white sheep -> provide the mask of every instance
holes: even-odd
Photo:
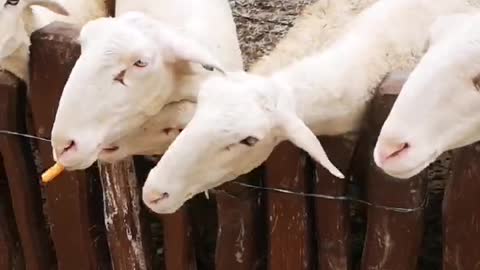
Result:
[[[148,207],[158,213],[171,213],[177,210],[183,203],[194,195],[224,183],[250,171],[264,162],[277,144],[287,139],[304,150],[336,176],[342,177],[341,173],[330,163],[315,135],[335,135],[355,131],[358,127],[367,103],[386,74],[393,70],[413,67],[424,51],[430,26],[437,16],[467,10],[464,1],[404,0],[380,0],[358,15],[330,45],[321,52],[310,55],[266,76],[238,72],[215,76],[204,82],[199,93],[197,108],[191,121],[170,146],[155,168],[151,170],[143,189],[143,200]]]
[[[139,128],[119,140],[108,145],[104,151],[100,152],[98,159],[102,161],[112,163],[133,155],[159,155],[163,154],[185,126],[186,126],[193,116],[196,106],[195,102],[187,101],[180,101],[167,104],[156,116],[151,118]]]
[[[403,87],[388,117],[383,126],[374,151],[374,157],[376,164],[389,174],[398,178],[409,178],[422,171],[440,155],[446,151],[468,145],[480,139],[480,65],[477,60],[480,56],[480,13],[473,14],[456,14],[439,18],[432,27],[430,43],[430,48],[410,75]]]
[[[322,0],[306,7],[302,15],[295,20],[295,24],[288,33],[286,38],[282,40],[270,54],[254,64],[253,69],[257,73],[270,70],[269,66],[276,67],[285,65],[302,57],[317,48],[322,48],[332,41],[332,37],[337,34],[347,22],[364,8],[371,4],[375,0],[337,0],[334,5],[328,0]],[[195,104],[187,101],[170,104],[167,109],[160,112],[145,123],[142,127],[135,130],[124,137],[110,144],[107,148],[114,151],[102,151],[99,156],[99,160],[110,162],[117,161],[131,155],[144,155],[163,154],[169,145],[186,125],[193,115]],[[297,44],[305,44],[309,46],[302,46],[302,50],[299,50]]]
[[[86,22],[92,19],[106,16],[105,0],[8,0],[4,0],[0,7],[0,47],[0,70],[7,70],[23,80],[28,81],[28,68],[30,37],[31,33],[41,28],[54,21],[61,21],[78,25],[82,25]]]
[[[236,30],[227,0],[212,0],[199,2],[195,0],[182,0],[180,1],[161,1],[170,5],[158,5],[159,11],[166,15],[162,20],[162,15],[150,16],[140,12],[126,12],[114,18],[103,18],[91,21],[82,28],[79,39],[81,44],[82,52],[74,67],[66,84],[60,101],[52,132],[52,145],[54,149],[54,158],[69,170],[86,168],[104,154],[112,155],[121,148],[111,144],[136,132],[141,135],[143,131],[140,127],[149,121],[155,122],[165,105],[176,101],[196,101],[198,84],[213,74],[229,71],[242,70],[243,66]],[[166,146],[162,143],[156,150]],[[155,132],[148,135],[159,136]],[[154,143],[159,141],[154,138]]]

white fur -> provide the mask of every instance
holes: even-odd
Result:
[[[388,72],[398,69],[412,68],[424,51],[430,26],[437,16],[467,10],[464,1],[450,0],[439,1],[431,0],[380,0],[358,15],[343,31],[343,35],[335,39],[322,52],[312,54],[275,72],[263,72],[272,75],[262,76],[240,72],[217,76],[204,82],[199,93],[197,108],[192,120],[171,145],[156,167],[151,171],[143,189],[143,200],[154,212],[169,213],[176,211],[183,203],[194,195],[224,183],[252,170],[263,162],[280,141],[289,140],[306,151],[332,173],[340,177],[341,173],[330,163],[315,135],[332,135],[343,134],[357,129],[366,106],[376,87]],[[257,143],[252,146],[246,146],[240,142]],[[276,65],[266,65],[274,69]]]
[[[430,45],[428,51],[408,78],[387,119],[382,128],[374,153],[376,164],[389,174],[399,178],[409,178],[421,172],[443,152],[470,144],[480,139],[480,63],[476,60],[480,58],[480,13],[473,14],[457,14],[439,18],[432,27]],[[404,143],[409,145],[401,151]]]
[[[174,135],[161,131],[171,126],[158,127],[159,119],[165,119],[162,110],[166,104],[174,102],[196,102],[198,84],[213,74],[229,71],[241,70],[243,66],[235,27],[227,0],[213,0],[200,2],[192,0],[160,1],[157,5],[145,8],[158,14],[149,16],[138,11],[124,13],[114,18],[102,18],[89,22],[83,27],[79,38],[83,52],[74,67],[63,91],[52,132],[52,143],[56,159],[70,170],[88,167],[100,157],[110,161],[129,155],[154,151],[163,152]],[[179,129],[186,124],[183,119],[191,117],[194,106],[186,105],[189,109],[175,108],[166,111],[178,111],[186,114],[165,123]],[[76,142],[76,150],[61,154],[72,139]],[[106,150],[112,146],[120,146],[118,154]],[[205,70],[201,64],[217,67],[214,71]],[[133,64],[140,60],[147,65],[139,68]],[[114,78],[119,76],[124,71],[123,84]],[[146,150],[147,140],[151,143],[151,147]]]
[[[8,0],[2,0],[0,7],[0,41],[0,70],[7,70],[24,80],[28,81],[28,68],[30,37],[31,33],[41,28],[54,21],[62,21],[78,25],[82,25],[89,20],[107,15],[104,0],[20,0],[17,5],[3,5]]]
[[[280,66],[284,66],[306,55],[331,43],[334,36],[341,32],[347,22],[364,8],[377,0],[336,0],[333,5],[330,0],[320,0],[313,5],[307,6],[302,15],[297,18],[294,26],[270,54],[257,62],[252,68],[254,72],[258,74],[272,71]],[[184,128],[193,115],[195,103],[185,101],[171,105],[168,110],[163,110],[137,130],[109,145],[120,147],[116,152],[104,152],[99,156],[100,160],[111,162],[133,155],[163,154],[180,130]],[[299,49],[297,44],[306,44]],[[168,122],[161,120],[169,118]]]

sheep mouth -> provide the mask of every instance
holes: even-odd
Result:
[[[109,154],[107,153],[112,153],[117,151],[118,149],[119,151],[119,147],[117,146],[112,146],[108,147],[104,148],[103,147],[102,152]]]

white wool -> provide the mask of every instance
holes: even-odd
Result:
[[[320,49],[331,43],[335,36],[342,32],[345,25],[357,14],[377,0],[337,0],[333,2],[329,0],[320,0],[311,5],[307,6],[300,16],[296,19],[294,25],[288,32],[285,38],[280,41],[272,52],[255,63],[251,69],[254,74],[266,74],[305,56],[310,53]],[[175,137],[171,131],[167,134],[162,131],[183,129],[191,118],[193,114],[195,104],[188,102],[174,103],[169,109],[179,106],[178,112],[169,116],[169,123],[155,121],[157,116],[144,124],[142,128],[111,144],[119,147],[119,151],[100,156],[101,160],[114,161],[132,155],[163,154]],[[164,112],[162,110],[158,115],[159,119],[163,119]],[[172,20],[178,18],[174,16]]]
[[[180,1],[152,1],[140,6],[122,5],[128,2],[117,4],[117,18],[103,18],[89,22],[83,27],[79,38],[82,48],[82,53],[72,71],[63,91],[52,132],[52,145],[60,154],[69,141],[74,140],[77,144],[78,151],[58,160],[69,169],[79,169],[90,166],[98,157],[111,161],[126,155],[163,152],[177,134],[168,132],[163,134],[163,130],[177,130],[187,124],[183,119],[192,117],[194,106],[190,103],[196,101],[199,84],[210,76],[226,71],[238,71],[244,68],[231,9],[227,0],[213,0],[200,2],[195,0],[182,0]],[[177,121],[163,121],[165,111],[178,111],[181,115],[171,118]],[[189,104],[187,113],[181,106],[175,109],[175,104]],[[168,110],[165,106],[172,103],[173,110]],[[118,151],[105,151],[118,146]],[[86,102],[78,104],[79,98]],[[209,67],[217,68],[210,72]]]
[[[402,178],[412,177],[422,171],[440,155],[446,151],[468,145],[480,139],[480,65],[477,60],[480,56],[480,14],[478,10],[472,14],[463,13],[440,17],[431,28],[430,48],[410,75],[403,87],[388,117],[383,126],[375,148],[374,155],[376,164],[389,174],[395,177]]]
[[[30,0],[25,0],[20,2],[15,6],[4,6],[0,7],[0,20],[5,27],[0,32],[3,38],[11,37],[17,40],[17,42],[10,41],[10,44],[16,43],[14,48],[9,49],[5,56],[0,58],[0,70],[8,70],[23,80],[28,81],[28,69],[30,37],[31,33],[41,28],[54,21],[61,21],[80,26],[92,19],[105,16],[106,14],[105,0],[84,0],[80,1],[74,0],[42,0],[38,1]],[[66,10],[70,14],[67,16],[57,14],[49,9],[55,10],[57,6]],[[0,45],[0,51],[7,50],[4,46],[8,46],[2,42]],[[4,55],[3,51],[0,55]],[[54,6],[52,9],[52,2]]]
[[[191,121],[168,149],[156,167],[150,172],[144,187],[144,201],[154,212],[169,213],[176,211],[183,203],[194,195],[233,179],[252,170],[264,161],[279,142],[289,140],[307,152],[333,174],[337,176],[342,176],[328,159],[315,135],[335,135],[355,131],[358,127],[367,103],[378,85],[387,74],[394,70],[412,68],[425,50],[430,26],[438,16],[468,10],[464,1],[456,0],[380,0],[361,13],[342,30],[339,35],[332,34],[332,41],[320,52],[307,55],[280,70],[260,73],[272,74],[268,77],[239,72],[211,78],[202,84],[195,113]],[[279,67],[273,63],[272,68]]]

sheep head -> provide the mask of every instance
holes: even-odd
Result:
[[[65,86],[61,97],[52,132],[52,145],[54,149],[54,158],[68,170],[83,169],[90,166],[104,150],[110,151],[110,145],[138,129],[149,119],[156,116],[159,112],[177,93],[182,76],[194,76],[202,72],[209,73],[213,72],[191,64],[196,63],[219,70],[223,70],[211,54],[195,41],[183,36],[144,14],[136,12],[129,12],[116,18],[102,18],[86,23],[80,33],[81,54],[75,65]]]
[[[63,15],[68,15],[68,13],[60,4],[53,0],[2,0],[0,8],[0,26],[0,59],[8,57],[12,54],[22,45],[29,45],[30,43],[29,33],[27,31],[23,17],[25,10],[31,6],[36,5],[44,7],[56,13]]]
[[[138,129],[124,137],[112,143],[103,151],[99,155],[99,160],[110,163],[118,161],[132,155],[159,155],[163,154],[178,135],[185,127],[191,119],[195,110],[196,104],[189,101],[181,101],[168,104],[154,117],[150,119]]]
[[[480,58],[480,31],[477,27],[480,23],[480,15],[457,14],[439,18],[432,27],[430,45],[429,49],[409,77],[395,103],[386,121],[383,126],[374,151],[374,156],[376,164],[389,174],[402,179],[411,177],[419,173],[444,152],[470,144],[480,139],[480,64],[474,60]]]
[[[252,170],[264,162],[277,144],[285,140],[289,140],[306,151],[333,174],[339,177],[344,177],[329,160],[317,138],[296,114],[294,98],[291,89],[271,78],[266,78],[241,72],[237,72],[222,76],[209,77],[200,87],[197,107],[192,119],[167,150],[156,167],[151,170],[143,189],[143,202],[156,213],[171,213],[177,210],[183,203],[194,195],[220,185]]]

